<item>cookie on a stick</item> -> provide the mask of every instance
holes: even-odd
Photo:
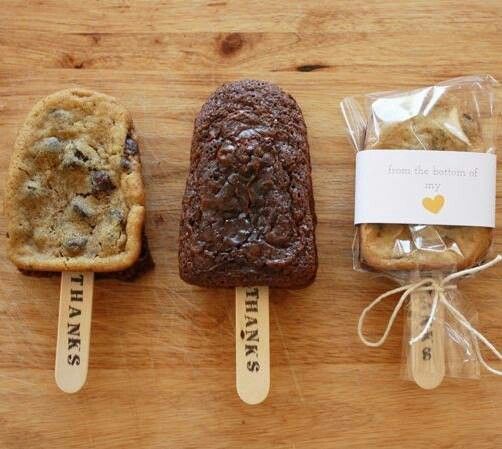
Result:
[[[358,228],[360,261],[362,265],[377,271],[387,272],[416,282],[425,274],[440,278],[443,273],[462,270],[477,264],[485,258],[492,241],[492,229],[483,227],[427,225],[383,224],[360,224]],[[488,148],[483,144],[482,127],[470,98],[448,93],[435,100],[433,95],[416,114],[404,114],[405,118],[386,121],[381,118],[393,114],[389,111],[398,111],[407,100],[411,102],[412,93],[396,94],[372,103],[364,145],[365,150],[380,149],[389,150],[460,151],[485,152]],[[445,374],[443,308],[439,303],[432,326],[425,339],[414,343],[411,347],[409,365],[414,380],[423,388],[430,389],[440,384]],[[410,308],[410,322],[412,335],[418,334],[431,312],[432,297],[428,292],[416,292],[411,295]]]
[[[130,276],[145,249],[142,237],[145,213],[144,194],[138,145],[131,117],[128,111],[112,97],[84,89],[74,88],[55,93],[44,98],[34,106],[18,134],[11,160],[6,193],[6,211],[8,219],[8,256],[21,271],[32,274],[52,272],[62,272],[58,339],[56,357],[56,380],[59,387],[66,392],[77,392],[85,383],[88,361],[94,273]]]

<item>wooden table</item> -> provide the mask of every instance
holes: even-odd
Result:
[[[157,270],[132,284],[99,280],[95,289],[91,359],[88,383],[78,395],[66,395],[57,390],[53,376],[59,282],[57,278],[37,279],[21,276],[8,261],[0,265],[0,448],[6,448],[290,448],[502,448],[502,379],[483,373],[481,381],[446,381],[437,391],[427,392],[399,379],[402,319],[398,322],[384,348],[367,349],[356,336],[356,322],[364,304],[393,285],[390,281],[352,270],[354,154],[345,137],[338,103],[345,95],[423,85],[464,74],[490,73],[502,80],[502,3],[498,1],[318,1],[314,2],[209,0],[205,1],[4,1],[0,12],[0,176],[4,180],[15,134],[35,100],[58,89],[81,85],[116,96],[131,110],[140,136],[148,198],[148,232]],[[234,291],[193,288],[179,280],[177,260],[178,224],[194,117],[210,92],[225,81],[246,77],[266,79],[277,83],[294,95],[303,108],[309,131],[319,227],[317,233],[320,264],[316,283],[304,291],[271,291],[271,393],[262,405],[250,407],[239,401],[234,386]],[[501,346],[502,324],[501,265],[465,282],[462,289],[479,309],[479,329]],[[380,332],[392,307],[391,300],[369,321],[369,331]],[[502,251],[502,228],[496,232],[496,250]],[[5,235],[5,217],[0,218],[0,235]],[[5,254],[6,239],[0,238],[0,251]]]

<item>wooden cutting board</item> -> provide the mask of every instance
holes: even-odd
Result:
[[[116,96],[131,110],[140,138],[148,198],[147,231],[157,268],[133,284],[102,280],[96,283],[93,314],[91,360],[87,386],[77,395],[62,394],[53,383],[59,284],[58,278],[35,279],[22,276],[5,258],[0,265],[0,448],[261,448],[502,448],[502,379],[484,373],[480,381],[447,380],[437,391],[427,392],[399,379],[402,323],[400,318],[384,348],[366,349],[356,337],[356,323],[363,306],[392,285],[391,281],[352,271],[354,153],[346,139],[338,104],[345,95],[423,85],[464,74],[489,73],[502,80],[502,3],[498,1],[319,1],[315,2],[210,0],[204,1],[2,1],[0,17],[0,177],[4,180],[16,132],[35,101],[53,91],[72,86],[84,86]],[[222,82],[245,77],[272,80],[294,95],[303,109],[308,126],[319,227],[317,233],[320,265],[316,284],[302,291],[271,290],[271,393],[264,404],[250,408],[238,400],[234,385],[234,291],[194,288],[178,278],[177,253],[178,224],[194,118],[206,97]],[[479,310],[479,329],[502,347],[501,265],[463,283],[462,289]],[[367,327],[375,333],[382,329],[392,306],[391,301],[376,312]],[[496,232],[496,250],[502,251],[502,228]],[[0,236],[6,233],[5,217],[0,218]],[[5,255],[6,239],[0,238],[0,252]]]

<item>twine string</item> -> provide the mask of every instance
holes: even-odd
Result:
[[[478,340],[484,344],[499,360],[502,360],[502,355],[489,340],[474,327],[461,312],[449,302],[444,292],[458,288],[452,282],[458,279],[487,269],[502,261],[502,256],[498,254],[495,258],[481,265],[456,272],[441,279],[436,279],[432,277],[428,277],[412,283],[393,289],[382,294],[369,304],[363,311],[360,316],[358,324],[358,334],[360,339],[366,346],[373,347],[379,347],[385,342],[388,336],[396,318],[407,299],[415,292],[427,292],[432,294],[432,304],[430,316],[420,332],[417,335],[410,338],[409,343],[411,345],[422,339],[429,330],[432,325],[439,304],[443,304],[451,315]],[[392,312],[382,336],[376,341],[369,340],[365,337],[363,332],[364,322],[367,314],[383,300],[397,293],[401,293],[399,299]],[[475,345],[478,358],[482,365],[490,372],[497,375],[502,376],[502,370],[498,370],[490,366],[485,360],[482,355],[478,345]]]

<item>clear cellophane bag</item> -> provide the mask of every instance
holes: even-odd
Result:
[[[495,152],[497,116],[495,109],[498,83],[489,75],[455,78],[432,86],[406,91],[382,92],[347,98],[342,101],[341,107],[350,141],[356,152],[375,149],[400,150]],[[456,272],[480,265],[489,257],[492,244],[492,228],[408,224],[359,224],[356,228],[353,250],[354,269],[387,275],[402,286],[430,278],[440,280]],[[480,373],[478,341],[469,329],[459,323],[458,319],[446,310],[437,311],[431,319],[441,323],[444,330],[445,376],[477,379]],[[474,327],[477,323],[477,313],[471,303],[466,300],[452,280],[444,296]],[[410,380],[410,341],[420,328],[409,319],[412,301],[406,301],[403,306],[407,312],[404,327],[402,375]],[[424,325],[430,316],[432,294],[420,293],[424,311],[420,326]],[[424,359],[428,356],[424,340],[429,336],[427,331],[420,342]],[[467,240],[476,244],[467,245]]]

